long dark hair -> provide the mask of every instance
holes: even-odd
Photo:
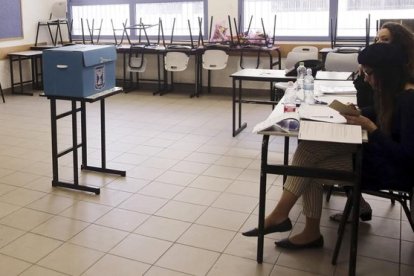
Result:
[[[414,81],[414,34],[408,29],[402,25],[398,23],[392,22],[385,22],[381,27],[381,29],[386,29],[390,32],[391,38],[390,43],[398,46],[402,48],[402,50],[406,53],[407,59],[407,69],[409,73],[410,81]]]
[[[358,62],[373,71],[368,73],[373,75],[374,106],[376,110],[377,118],[377,124],[385,133],[390,134],[391,130],[392,118],[394,111],[398,94],[402,92],[409,78],[409,71],[406,65],[407,59],[406,52],[396,44],[380,43],[376,43],[365,48],[358,56]]]
[[[374,77],[375,86],[374,91],[374,106],[376,110],[377,116],[377,123],[380,129],[389,135],[391,132],[392,118],[396,104],[397,95],[403,91],[407,80],[407,74],[405,66],[392,67],[384,66],[379,67],[372,67],[372,73]]]

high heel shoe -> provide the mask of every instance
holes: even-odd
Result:
[[[372,218],[372,209],[368,202],[367,202],[361,198],[360,207],[360,211],[359,216],[362,221],[370,221]],[[343,214],[344,213],[337,213],[330,216],[330,219],[337,222],[341,222]],[[351,210],[350,215],[348,218],[347,222],[349,223],[352,222],[352,216],[353,210]]]

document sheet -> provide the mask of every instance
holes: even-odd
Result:
[[[299,140],[321,141],[326,142],[335,142],[342,143],[361,144],[362,142],[362,133],[361,126],[342,124],[329,123],[321,122],[300,120],[300,126],[298,136]]]

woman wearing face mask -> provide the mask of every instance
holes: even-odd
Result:
[[[362,115],[354,116],[345,116],[347,123],[359,125],[368,132],[368,142],[364,147],[362,166],[362,188],[379,189],[411,189],[413,185],[414,173],[412,169],[414,164],[414,84],[409,79],[409,72],[405,62],[407,58],[402,49],[392,44],[378,43],[369,46],[359,54],[358,59],[366,82],[370,84],[374,91],[374,106],[361,110]],[[274,210],[265,219],[265,234],[288,231],[292,229],[289,213],[299,197],[303,196],[303,212],[306,218],[305,226],[302,232],[283,240],[275,242],[277,247],[289,249],[299,249],[323,247],[324,241],[320,231],[320,220],[322,208],[323,189],[321,185],[327,182],[312,178],[298,177],[287,177],[282,195]],[[352,169],[352,153],[355,149],[355,145],[309,141],[302,141],[298,145],[291,164],[306,167],[314,167],[338,169]],[[242,233],[246,236],[258,236],[258,228]]]
[[[406,65],[411,81],[414,81],[414,36],[412,32],[400,24],[392,22],[388,22],[383,24],[380,30],[379,30],[375,39],[375,43],[388,43],[396,45],[401,48],[407,57],[407,61]],[[357,91],[357,104],[360,109],[366,108],[374,105],[373,92],[372,86],[367,82],[363,81],[365,77],[360,67],[359,73],[354,82],[355,87]],[[371,220],[372,216],[372,210],[368,202],[361,198],[360,211],[360,216],[361,220],[366,221]],[[342,213],[337,213],[330,216],[331,219],[340,223],[342,217]]]
[[[380,30],[379,30],[375,39],[375,43],[389,43],[394,44],[400,47],[406,54],[408,59],[407,64],[409,71],[413,72],[412,74],[414,77],[414,36],[412,32],[405,27],[400,24],[392,22],[388,22],[383,24]],[[359,108],[362,108],[373,105],[373,93],[372,89],[368,83],[364,82],[364,77],[360,69],[359,74],[355,80],[354,84],[357,90],[357,104]]]

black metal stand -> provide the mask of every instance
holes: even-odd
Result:
[[[105,135],[106,131],[105,120],[105,98],[122,92],[121,88],[116,87],[116,88],[95,94],[89,97],[82,98],[78,98],[62,96],[55,96],[49,95],[46,97],[50,100],[51,114],[51,127],[52,149],[52,159],[53,175],[52,186],[62,187],[77,190],[92,192],[96,194],[100,194],[100,188],[88,186],[83,185],[79,185],[78,164],[78,148],[81,148],[82,152],[82,160],[81,169],[99,172],[115,174],[122,176],[126,176],[126,171],[108,169],[106,166],[106,142]],[[100,101],[101,125],[101,167],[88,166],[87,162],[87,147],[86,104],[87,102],[91,103],[96,101]],[[71,115],[72,121],[72,147],[71,147],[58,153],[57,130],[57,120]],[[59,180],[58,158],[67,154],[72,152],[73,158],[73,167],[74,183],[63,182]],[[56,106],[56,100],[67,100],[71,101],[71,110],[57,115]],[[78,143],[77,122],[77,112],[80,112],[81,116],[81,143]],[[80,107],[77,107],[77,102],[80,102]]]

